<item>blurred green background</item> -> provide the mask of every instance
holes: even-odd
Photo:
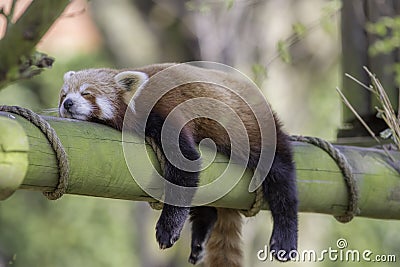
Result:
[[[115,1],[93,0],[88,3],[80,0],[75,0],[40,43],[38,49],[57,58],[53,68],[30,80],[15,83],[0,91],[0,104],[18,105],[42,112],[46,109],[57,107],[58,94],[62,83],[63,73],[69,70],[98,67],[134,67],[159,62],[182,62],[194,60],[205,60],[221,62],[239,69],[257,82],[284,124],[288,133],[316,136],[334,141],[341,119],[341,103],[334,89],[341,84],[340,53],[340,1],[316,0],[265,0],[165,1],[123,0]],[[152,210],[146,203],[142,203],[66,195],[61,200],[49,201],[38,192],[18,191],[12,197],[0,203],[0,266],[61,266],[143,266],[147,267],[190,266],[187,262],[190,250],[189,229],[187,224],[179,242],[174,247],[165,251],[159,251],[155,238],[154,226],[160,213]],[[349,249],[370,250],[375,254],[395,254],[399,263],[400,257],[399,222],[356,218],[349,224],[340,224],[332,216],[313,214],[300,214],[299,250],[313,249],[319,252],[330,247],[337,249],[336,242],[340,237],[347,240]],[[243,234],[246,266],[397,266],[396,263],[356,262],[349,263],[337,261],[282,263],[257,261],[257,252],[268,243],[272,228],[270,213],[265,211],[252,218],[245,218]],[[8,1],[2,0],[0,5],[7,5]]]

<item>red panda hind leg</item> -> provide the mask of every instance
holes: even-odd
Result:
[[[204,267],[222,266],[241,267],[242,263],[243,254],[241,249],[242,245],[241,237],[242,221],[241,215],[239,211],[234,209],[217,208],[218,218],[213,228],[213,230],[206,246],[206,253],[204,259]]]
[[[218,217],[216,208],[212,207],[202,206],[197,207],[192,207],[190,213],[190,220],[192,223],[192,228],[191,253],[188,261],[192,264],[196,264],[202,261],[203,258],[206,251],[205,247],[208,241]]]

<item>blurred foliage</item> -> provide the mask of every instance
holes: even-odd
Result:
[[[380,37],[373,45],[369,47],[369,52],[372,57],[378,54],[388,54],[394,51],[395,49],[400,47],[400,16],[396,17],[381,17],[378,21],[374,23],[370,22],[366,26],[367,31]]]
[[[338,267],[350,264],[353,266],[370,266],[368,267],[377,266],[381,267],[388,266],[398,266],[398,262],[400,259],[398,233],[397,229],[400,222],[396,221],[388,221],[369,219],[361,219],[357,218],[349,224],[343,224],[335,223],[335,227],[330,228],[331,233],[327,244],[334,249],[338,249],[336,241],[344,238],[347,242],[348,246],[341,251],[345,252],[349,250],[356,250],[360,251],[360,255],[364,250],[369,250],[372,252],[371,259],[373,260],[376,255],[395,255],[396,259],[396,262],[376,262],[374,261],[368,262],[361,260],[359,262],[353,261],[347,263],[338,261],[330,262],[324,266]]]
[[[267,69],[264,65],[256,63],[252,65],[253,81],[260,87],[265,79],[267,79],[267,74],[268,76]]]
[[[380,54],[384,54],[388,55],[394,52],[400,48],[400,16],[390,17],[381,17],[378,21],[374,22],[370,22],[366,24],[366,29],[369,33],[377,36],[378,37],[373,44],[369,47],[368,51],[371,56],[376,56]],[[395,74],[396,85],[400,87],[400,63],[395,62],[392,66],[382,66],[393,71]]]
[[[131,203],[127,202],[110,201],[93,198],[87,198],[72,196],[65,196],[61,201],[49,201],[39,193],[17,192],[12,198],[0,203],[1,210],[0,219],[1,239],[0,252],[8,261],[12,261],[12,266],[57,266],[61,267],[78,266],[137,266],[138,256],[132,248],[132,242],[135,238],[135,228],[127,227],[133,210]]]
[[[301,38],[305,37],[307,30],[306,26],[303,24],[299,22],[295,23],[292,26],[294,33]]]
[[[321,28],[326,32],[334,34],[334,29],[335,25],[332,22],[332,17],[338,14],[342,6],[341,1],[339,0],[330,0],[322,9],[320,18],[314,22],[306,25],[298,21],[292,24],[292,29],[293,33],[289,37],[284,40],[279,40],[277,44],[277,52],[282,61],[286,63],[292,63],[292,58],[290,52],[290,47],[292,46],[306,37],[306,35],[317,28]]]
[[[342,0],[332,0],[327,2],[322,9],[321,12],[321,26],[326,32],[333,33],[335,32],[335,26],[332,22],[332,16],[333,16],[341,11],[342,5]]]
[[[185,4],[186,9],[189,11],[204,13],[206,13],[210,12],[212,7],[211,6],[209,3],[205,2],[191,1],[187,1]]]
[[[287,63],[291,63],[292,61],[292,59],[289,50],[289,44],[287,42],[283,41],[279,41],[277,45],[277,48],[279,55],[283,62]]]
[[[194,12],[206,13],[211,12],[211,11],[214,5],[215,7],[215,1],[200,1],[192,0],[188,0],[185,2],[185,6],[187,10],[187,11]],[[223,4],[226,9],[229,10],[233,7],[236,1],[237,0],[222,0]],[[216,3],[219,4],[221,3]]]

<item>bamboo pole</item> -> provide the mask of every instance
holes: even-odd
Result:
[[[127,168],[123,154],[121,133],[107,126],[87,122],[48,117],[46,119],[56,131],[66,150],[70,163],[70,181],[67,192],[72,194],[140,201],[155,201],[138,186]],[[400,153],[392,151],[391,155],[396,159],[396,163],[390,162],[387,156],[380,150],[372,148],[361,148],[346,146],[337,146],[346,157],[353,169],[359,189],[360,197],[359,202],[360,216],[387,219],[400,219],[400,178],[399,171]],[[294,142],[294,146],[300,204],[298,209],[302,212],[311,212],[338,215],[342,214],[347,208],[347,189],[340,170],[333,159],[320,148],[307,144]],[[0,136],[0,166],[10,167],[11,165],[2,164],[2,159],[8,158],[14,161],[10,156],[13,152],[5,148],[12,143],[18,143],[26,137],[29,143],[29,149],[19,149],[19,154],[27,156],[27,169],[18,189],[42,191],[54,188],[58,180],[58,172],[56,159],[52,149],[44,135],[33,125],[26,120],[18,116],[0,112],[0,129],[9,129],[13,126],[16,130]],[[249,170],[232,191],[210,205],[229,208],[248,209],[254,201],[255,195],[247,191],[251,175]],[[201,173],[201,182],[205,183],[216,177],[226,166],[227,159],[219,154],[214,163]],[[10,178],[10,173],[0,171],[0,194],[3,187],[2,181]],[[138,137],[133,137],[129,141],[140,146],[142,142]],[[156,165],[156,156],[150,151],[148,155]],[[16,161],[14,165],[18,166],[20,163]],[[264,209],[269,208],[265,204]]]

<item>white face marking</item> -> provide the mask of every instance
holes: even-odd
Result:
[[[114,109],[109,99],[105,96],[100,96],[96,98],[96,103],[99,108],[100,108],[102,114],[99,116],[104,119],[112,119],[114,114]]]
[[[93,110],[91,103],[84,98],[82,97],[80,93],[74,93],[76,92],[72,93],[68,93],[65,98],[63,102],[60,106],[60,114],[62,117],[79,119],[80,120],[87,120],[91,114]],[[69,99],[73,102],[73,104],[68,112],[67,110],[66,110],[64,106],[65,101]]]
[[[85,91],[86,89],[90,87],[90,85],[85,83],[86,84],[82,84],[79,89],[79,93],[80,91],[81,93]]]

